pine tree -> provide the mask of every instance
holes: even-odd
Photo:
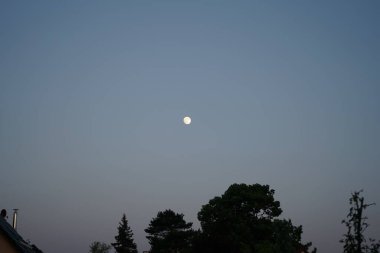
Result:
[[[194,231],[191,228],[193,223],[189,222],[189,223],[184,220],[184,215],[176,213],[170,209],[162,212],[158,212],[157,217],[152,219],[148,228],[144,230],[148,234],[147,238],[151,246],[151,253],[162,253],[160,252],[174,253],[187,252],[190,248],[191,240],[194,235]]]
[[[128,222],[124,213],[118,227],[118,234],[115,238],[116,242],[111,244],[115,249],[117,253],[137,253],[137,248],[135,243],[133,239],[133,233],[131,229],[128,225]]]

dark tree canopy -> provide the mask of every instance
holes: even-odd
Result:
[[[108,253],[111,248],[111,246],[105,243],[103,243],[98,241],[94,241],[90,246],[90,253]]]
[[[274,190],[270,189],[268,185],[264,185],[256,184],[252,185],[240,184],[232,184],[221,197],[216,197],[210,200],[208,204],[204,205],[198,214],[198,218],[201,224],[202,230],[202,236],[197,241],[202,243],[202,247],[204,252],[232,253],[251,253],[261,252],[265,253],[284,252],[293,252],[302,249],[307,250],[309,245],[304,245],[300,243],[301,238],[302,228],[293,226],[290,221],[274,219],[282,213],[279,201],[274,200]]]
[[[183,252],[190,247],[190,241],[193,234],[192,223],[188,223],[183,219],[184,215],[175,213],[171,210],[166,210],[162,212],[158,212],[157,217],[152,219],[148,227],[145,231],[148,234],[147,238],[151,246],[151,253],[171,252],[176,253]]]
[[[128,222],[124,213],[118,227],[118,233],[115,237],[116,242],[111,244],[115,249],[117,253],[137,253],[137,248],[135,243],[133,239],[133,235],[132,231],[128,225]]]
[[[265,245],[267,248],[267,250],[262,250],[257,252],[275,252],[288,253],[303,252],[307,252],[312,243],[302,244],[301,242],[302,230],[302,226],[294,226],[290,220],[286,220],[274,219],[272,225],[273,232],[271,240],[264,242],[259,244],[259,247]],[[317,252],[315,248],[313,252]]]

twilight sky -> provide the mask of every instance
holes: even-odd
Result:
[[[48,253],[87,252],[91,241],[113,242],[122,213],[126,213],[140,251],[149,249],[144,230],[158,211],[170,208],[185,215],[185,219],[200,227],[196,217],[200,207],[216,195],[220,195],[233,183],[268,184],[274,189],[284,211],[282,218],[291,218],[294,224],[304,226],[304,241],[311,241],[322,252],[342,252],[342,247],[338,242],[346,228],[340,222],[348,212],[348,199],[352,191],[362,189],[367,200],[379,204],[368,210],[370,236],[380,239],[380,59],[380,1],[83,1],[0,1],[0,208],[19,208],[19,233]],[[186,127],[181,119],[189,114],[194,122]]]

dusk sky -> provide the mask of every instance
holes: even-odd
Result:
[[[283,210],[282,218],[290,218],[295,225],[303,225],[303,242],[312,241],[320,252],[342,252],[341,238],[346,229],[341,223],[349,210],[348,200],[352,191],[364,189],[365,200],[379,204],[366,210],[370,225],[367,235],[380,240],[380,0],[346,1],[102,1],[4,1],[0,5],[0,206],[8,210],[10,222],[12,208],[19,208],[18,232],[47,253],[87,252],[92,241],[113,242],[122,213],[126,214],[140,252],[150,249],[144,230],[160,210],[171,209],[182,214],[199,229],[197,213],[213,196],[220,196],[232,183],[269,184]],[[182,118],[188,115],[193,119],[191,125],[183,125]]]

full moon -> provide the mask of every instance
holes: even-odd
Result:
[[[190,117],[188,116],[187,116],[183,118],[183,121],[185,125],[187,125],[191,124],[191,120],[192,121]]]

